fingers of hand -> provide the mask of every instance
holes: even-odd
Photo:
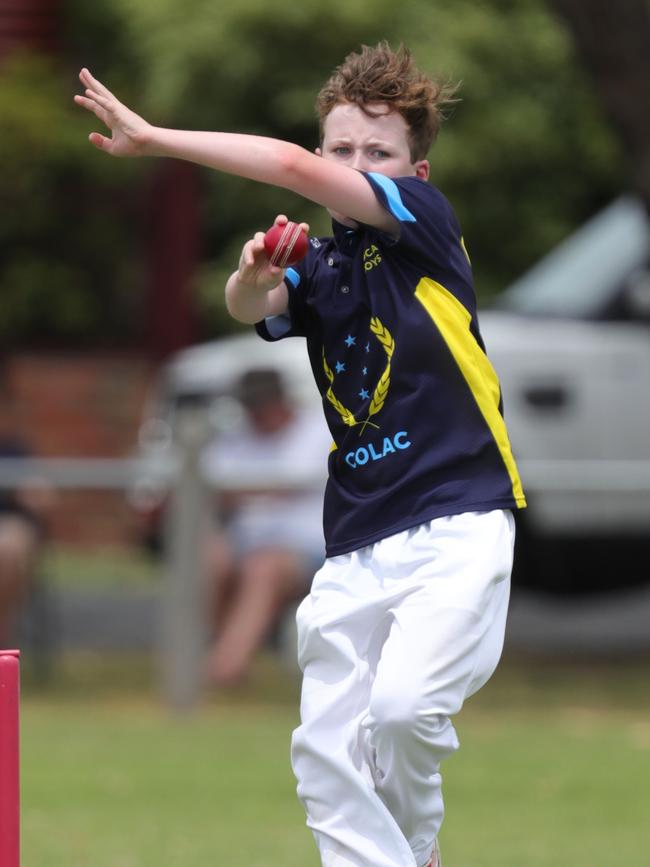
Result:
[[[255,236],[246,243],[243,248],[240,264],[250,268],[254,268],[259,265],[260,256],[264,253],[264,233],[258,232]]]
[[[77,96],[75,98],[75,102],[93,113],[101,120],[108,125],[109,125],[108,119],[110,115],[106,108],[99,104],[95,99],[87,97]]]
[[[259,232],[243,246],[239,266],[239,279],[243,282],[256,285],[266,289],[270,284],[275,285],[281,280],[282,269],[270,264],[264,248],[264,233]]]
[[[79,94],[75,94],[73,98],[75,103],[89,110],[94,110],[94,105],[93,101],[84,96]]]
[[[108,118],[116,113],[118,102],[109,90],[90,74],[89,70],[83,68],[79,75],[80,80],[85,87],[84,95],[75,95],[75,102],[85,108],[92,111],[106,123],[108,124]]]
[[[105,96],[100,93],[89,88],[87,88],[85,92],[85,96],[99,105],[107,109],[112,105],[113,99]]]
[[[255,258],[253,250],[254,240],[249,240],[244,245],[240,259],[240,273],[244,267],[252,267],[255,262]]]
[[[79,77],[84,86],[105,98],[112,98],[112,94],[98,79],[94,78],[87,68],[83,68],[80,72]]]
[[[286,226],[289,221],[289,219],[286,214],[278,214],[278,215],[273,222],[273,226]],[[300,223],[300,228],[309,235],[309,223]]]
[[[288,217],[283,214],[279,214],[274,221],[274,225],[281,226],[286,225],[289,221]],[[301,222],[299,225],[304,232],[308,234],[309,232],[309,224],[305,222]]]
[[[89,134],[89,141],[96,147],[101,150],[107,150],[110,146],[110,139],[109,139],[97,132],[94,132]]]

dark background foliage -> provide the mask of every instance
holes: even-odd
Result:
[[[462,82],[461,98],[432,152],[432,181],[451,198],[463,226],[482,302],[488,300],[630,183],[631,171],[563,22],[543,0],[452,0],[401,4],[379,0],[370,7],[360,0],[331,0],[327,3],[276,1],[272,18],[261,0],[222,4],[207,0],[142,0],[136,5],[123,0],[66,0],[59,50],[49,55],[22,52],[6,59],[0,69],[0,159],[0,339],[6,345],[133,346],[146,328],[145,285],[147,280],[146,229],[153,208],[150,192],[158,161],[114,161],[90,148],[86,134],[98,125],[71,103],[79,66],[88,65],[126,102],[156,124],[250,132],[290,139],[310,148],[317,146],[313,101],[321,82],[348,51],[381,38],[408,43],[422,68]],[[281,212],[311,223],[315,233],[328,232],[327,219],[311,205],[287,192],[200,170],[200,231],[193,290],[201,337],[213,337],[233,327],[223,310],[222,282],[235,265],[242,242]]]

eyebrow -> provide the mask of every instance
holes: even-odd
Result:
[[[391,143],[386,141],[374,139],[364,143],[364,147],[391,148]],[[334,138],[330,141],[330,146],[334,146],[342,144],[350,144],[352,140],[350,137],[339,136]]]

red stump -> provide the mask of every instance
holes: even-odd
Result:
[[[0,650],[0,867],[20,867],[20,794],[19,771],[20,767],[19,754],[19,703],[20,689],[19,666],[19,650]]]

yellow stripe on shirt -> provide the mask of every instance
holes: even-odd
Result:
[[[499,450],[510,479],[514,498],[518,506],[524,507],[526,503],[518,471],[513,456],[504,420],[499,410],[500,388],[496,373],[489,360],[470,330],[471,315],[456,297],[442,285],[429,278],[422,278],[417,286],[415,295],[435,324],[446,343],[473,395]]]
[[[466,257],[469,264],[471,265],[471,261],[465,243],[463,236],[460,239],[460,244]]]

